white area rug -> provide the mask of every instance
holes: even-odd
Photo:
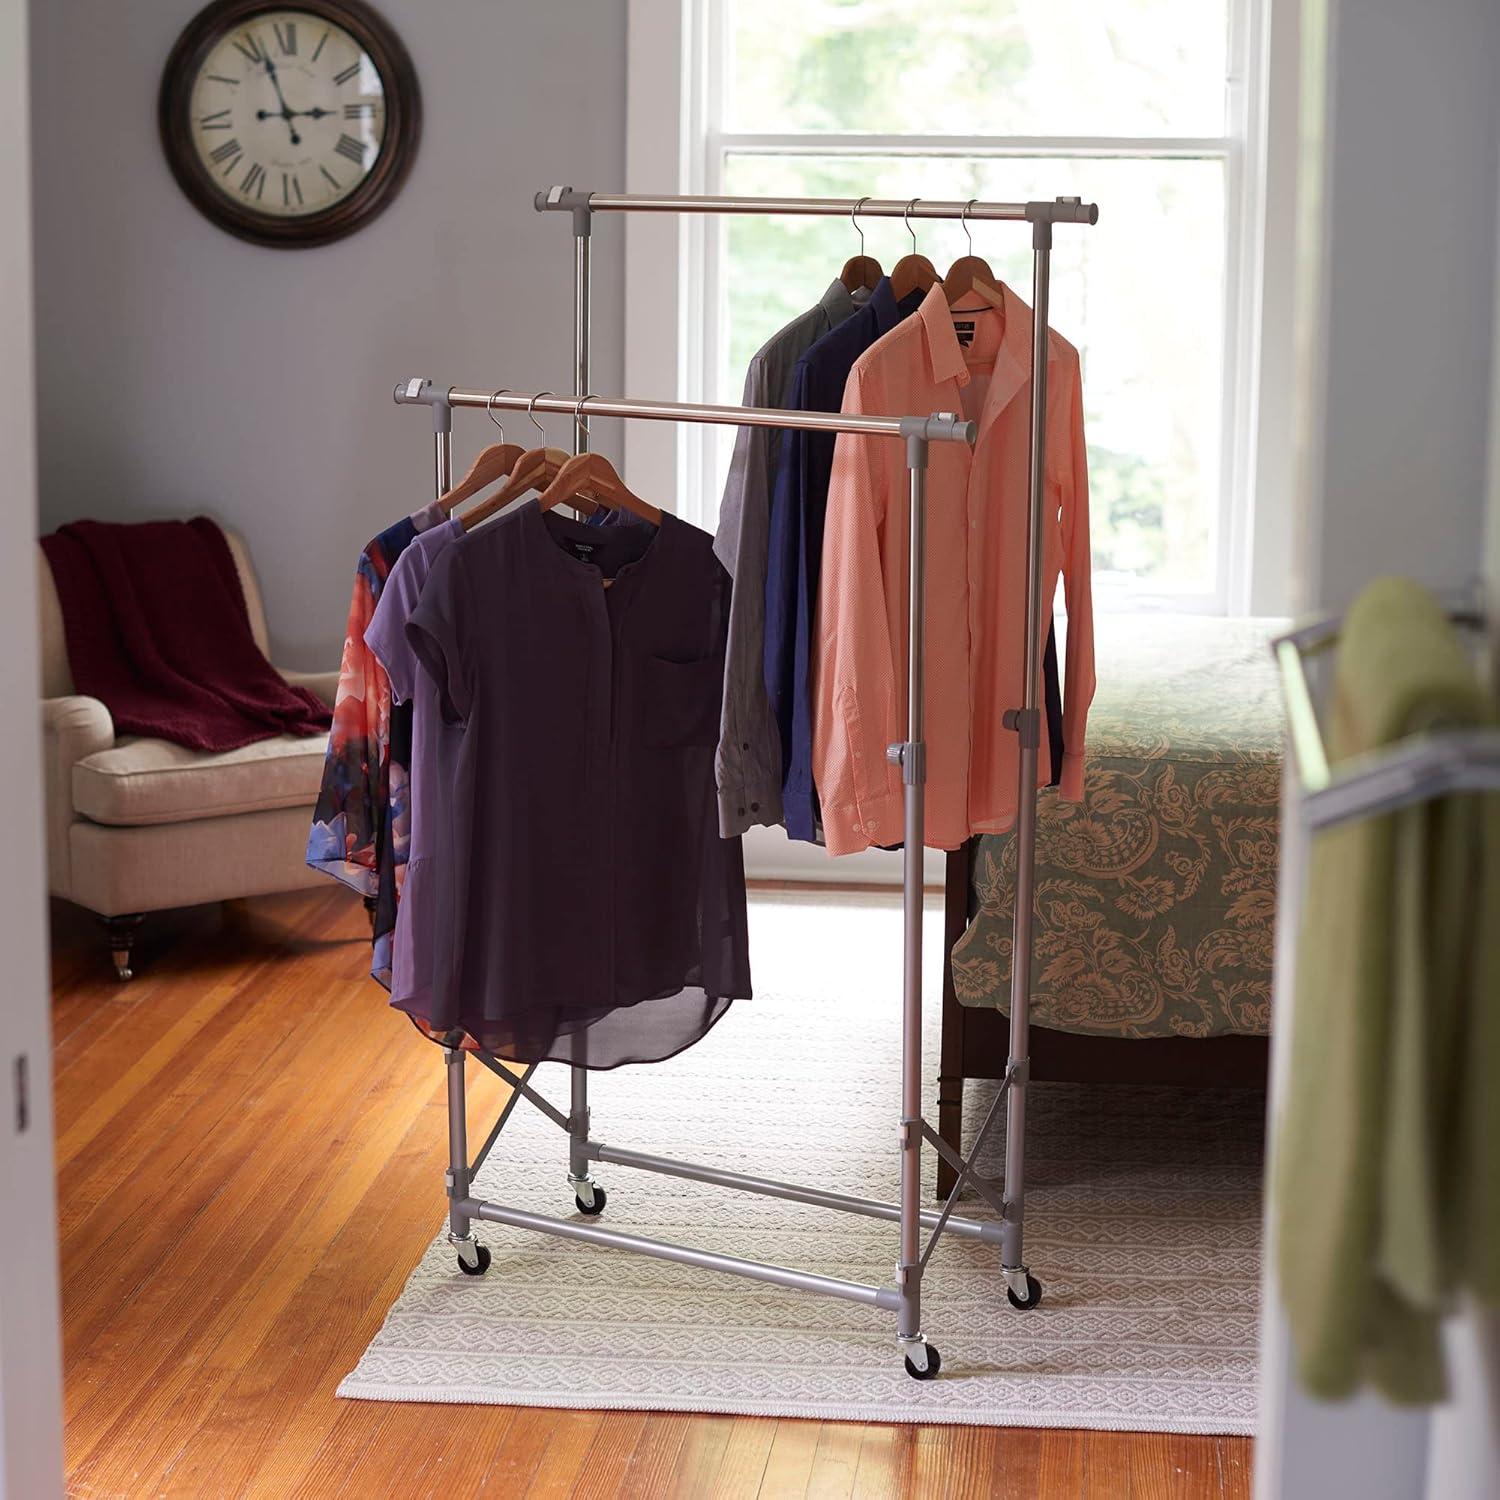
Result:
[[[1033,1087],[1028,1134],[1027,1260],[1046,1288],[1039,1309],[1011,1309],[989,1247],[949,1237],[940,1244],[925,1281],[923,1329],[943,1355],[940,1378],[919,1384],[903,1373],[892,1315],[872,1308],[481,1223],[475,1228],[494,1256],[486,1277],[461,1276],[443,1238],[434,1241],[340,1395],[370,1399],[747,1413],[821,1418],[1230,1433],[1254,1430],[1261,1106],[1257,1094],[1054,1085]],[[891,900],[782,896],[752,902],[751,925],[757,999],[736,1006],[705,1041],[670,1063],[595,1076],[590,1094],[595,1137],[614,1144],[894,1201],[897,1179],[900,913]],[[601,1222],[624,1230],[873,1283],[893,1282],[897,1226],[620,1168],[596,1168],[610,1199]],[[563,1134],[523,1102],[480,1176],[479,1196],[560,1216],[572,1211]],[[926,1078],[936,1077],[939,926],[930,912]],[[534,1080],[566,1109],[565,1071],[545,1066]],[[994,1086],[969,1084],[969,1140]],[[434,1215],[440,1210],[442,1161],[432,1162]],[[985,1161],[997,1173],[1004,1149],[998,1139]]]

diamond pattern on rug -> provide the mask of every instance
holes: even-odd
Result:
[[[1046,1289],[1039,1309],[1011,1309],[992,1248],[946,1236],[930,1265],[924,1289],[923,1329],[942,1353],[942,1376],[920,1384],[903,1373],[892,1315],[870,1307],[490,1225],[475,1226],[494,1259],[485,1277],[462,1276],[442,1235],[433,1242],[339,1395],[367,1399],[744,1413],[869,1421],[910,1421],[1240,1434],[1254,1431],[1263,1098],[1255,1092],[1034,1084],[1028,1126],[1027,1259]],[[667,1063],[594,1076],[590,1096],[595,1137],[623,1146],[890,1201],[896,1198],[900,983],[900,908],[885,898],[776,895],[751,902],[756,999],[737,1005],[703,1043]],[[622,1168],[599,1168],[610,1198],[601,1223],[643,1235],[872,1283],[893,1283],[897,1226]],[[478,1178],[478,1196],[562,1217],[573,1213],[564,1135],[523,1102]],[[929,912],[926,1078],[936,1077],[940,926]],[[967,1139],[972,1140],[995,1085],[969,1083]],[[547,1066],[534,1081],[565,1107],[565,1070]],[[986,1150],[982,1170],[999,1174],[1004,1129]],[[432,1162],[434,1212],[441,1211],[442,1160]],[[963,1212],[992,1216],[977,1198]]]

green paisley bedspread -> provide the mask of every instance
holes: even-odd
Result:
[[[1096,622],[1098,685],[1089,721],[1085,800],[1074,805],[1042,792],[1038,820],[1036,941],[1032,1019],[1064,1031],[1132,1038],[1268,1032],[1283,723],[1274,669],[1267,643],[1282,621],[1170,616],[1115,616]],[[1014,852],[1010,835],[985,835],[978,844],[973,875],[977,914],[953,951],[954,986],[962,1004],[1008,1009]]]

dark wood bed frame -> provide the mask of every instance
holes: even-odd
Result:
[[[1031,1078],[1036,1081],[1098,1082],[1166,1085],[1264,1087],[1268,1064],[1270,1038],[1234,1035],[1209,1038],[1168,1037],[1139,1040],[1074,1034],[1032,1024],[1030,1031]],[[949,956],[975,912],[971,871],[977,838],[947,856],[945,880],[944,971],[938,1114],[939,1133],[945,1142],[962,1151],[963,1085],[968,1078],[998,1079],[1004,1076],[1008,1047],[1009,1016],[992,1007],[966,1007],[957,1000]],[[951,1190],[956,1173],[939,1157],[936,1188],[941,1198]]]

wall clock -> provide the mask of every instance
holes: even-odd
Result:
[[[290,7],[259,0],[215,0],[186,27],[168,57],[158,102],[162,142],[174,176],[190,200],[217,225],[242,238],[270,246],[300,247],[326,243],[362,227],[391,201],[410,168],[420,136],[421,106],[415,71],[401,41],[387,23],[362,0],[304,0]]]

